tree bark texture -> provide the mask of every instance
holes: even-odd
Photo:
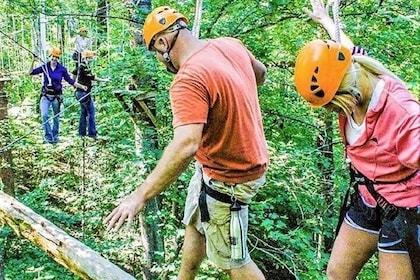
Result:
[[[98,27],[97,33],[98,31],[98,36],[97,41],[99,46],[102,43],[107,41],[106,35],[108,30],[108,25],[107,27],[109,8],[108,1],[104,0],[97,0],[98,9],[96,15],[97,19]]]
[[[133,31],[132,35],[133,41],[132,47],[137,47],[143,45],[143,40],[142,31],[144,22],[146,17],[148,13],[150,13],[152,5],[151,4],[151,0],[138,0],[136,1],[132,1],[131,3],[133,7],[133,9],[129,11],[131,19],[130,24],[131,27],[133,27]]]
[[[3,149],[11,141],[10,136],[9,130],[8,109],[8,100],[7,95],[4,90],[4,83],[10,79],[5,78],[4,79],[0,73],[0,149],[0,178],[4,185],[4,192],[14,197],[14,174],[12,169],[13,163],[12,158],[12,154],[10,149]]]
[[[8,224],[18,236],[21,236],[29,240],[41,249],[49,254],[54,260],[68,269],[83,279],[92,280],[135,280],[135,278],[104,258],[99,254],[69,235],[65,232],[12,197],[0,191],[0,221]]]
[[[0,239],[0,280],[5,280],[4,266],[5,260],[5,241],[1,236]]]

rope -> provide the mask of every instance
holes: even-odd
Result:
[[[195,14],[194,24],[193,28],[192,33],[196,38],[199,38],[200,29],[201,25],[202,11],[203,2],[202,0],[198,0],[196,1]]]
[[[43,58],[41,58],[32,51],[22,45],[13,38],[8,35],[4,32],[0,30],[0,33],[4,36],[12,41],[20,47],[22,48],[31,54],[35,57],[39,59],[41,62],[41,63],[45,64],[45,62],[41,59]]]
[[[335,38],[336,42],[341,43],[340,32],[340,27],[339,14],[339,10],[340,0],[335,0],[333,6],[333,16],[335,27]]]

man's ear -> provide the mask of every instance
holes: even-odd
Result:
[[[162,34],[157,38],[156,43],[156,45],[155,45],[159,50],[164,52],[168,50],[170,46],[170,42],[171,38],[170,36],[173,34]]]

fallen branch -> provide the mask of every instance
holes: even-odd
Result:
[[[54,260],[68,269],[83,279],[92,280],[135,280],[135,278],[104,258],[99,254],[69,235],[65,232],[12,197],[0,191],[0,221],[8,224],[18,236],[22,236],[29,240],[44,251],[48,253]]]

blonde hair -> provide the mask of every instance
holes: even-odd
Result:
[[[350,116],[356,106],[361,105],[366,102],[374,89],[374,85],[379,75],[387,75],[403,83],[396,75],[389,70],[380,62],[370,57],[361,55],[355,55],[353,58],[353,62],[346,74],[344,76],[337,92],[329,103],[341,109],[345,115]],[[326,108],[329,109],[330,105],[326,105]]]

